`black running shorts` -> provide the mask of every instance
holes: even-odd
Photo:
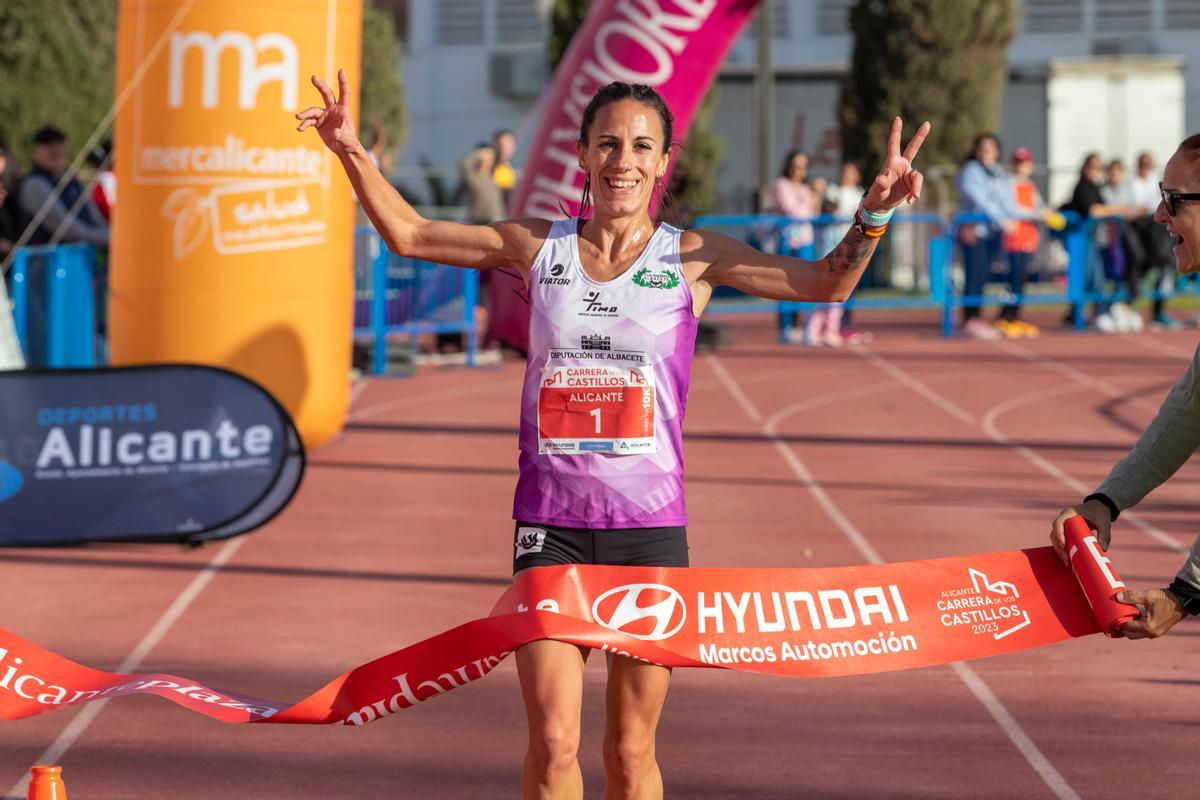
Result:
[[[686,530],[684,526],[601,530],[568,528],[517,521],[515,529],[513,573],[530,567],[577,564],[633,566],[687,567],[689,563]]]

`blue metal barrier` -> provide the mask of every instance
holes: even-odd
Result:
[[[1085,328],[1084,305],[1089,302],[1110,302],[1128,298],[1128,291],[1107,289],[1093,277],[1100,257],[1094,234],[1097,226],[1109,220],[1097,218],[1083,219],[1071,212],[1063,212],[1068,224],[1063,231],[1041,236],[1042,247],[1034,264],[1039,274],[1045,277],[1050,240],[1058,238],[1066,254],[1065,291],[1011,292],[965,295],[955,287],[957,259],[961,258],[960,228],[989,222],[987,217],[977,214],[960,214],[946,221],[934,214],[899,214],[893,219],[887,248],[881,248],[852,297],[846,303],[847,308],[939,308],[941,333],[949,337],[955,330],[955,312],[965,306],[987,306],[999,304],[1071,304],[1075,329]],[[820,235],[829,231],[839,233],[851,220],[824,215],[805,219],[768,215],[716,215],[697,218],[696,227],[724,229],[733,236],[764,250],[809,259],[820,257],[832,245]],[[789,302],[765,302],[730,291],[716,292],[709,313],[806,311],[817,304]],[[921,251],[924,271],[899,292],[891,285],[874,277],[891,272],[896,264],[897,240],[907,236],[904,246],[910,260]],[[800,248],[787,248],[784,230],[793,225],[810,225],[813,231],[812,239]],[[1164,293],[1156,291],[1149,296],[1164,297]],[[885,263],[879,263],[880,253],[885,253]]]
[[[12,265],[12,291],[14,307],[14,321],[19,341],[30,366],[46,366],[55,368],[96,366],[97,347],[93,277],[96,251],[92,244],[78,244],[22,248],[15,253]]]
[[[387,367],[387,341],[389,336],[406,335],[412,338],[414,351],[421,334],[462,334],[467,364],[474,367],[478,345],[478,337],[475,314],[479,299],[479,275],[476,270],[456,268],[398,256],[388,251],[382,239],[372,227],[363,226],[356,229],[354,331],[356,338],[372,339],[372,374],[385,374]]]
[[[902,213],[894,217],[889,234],[891,241],[877,253],[855,292],[846,303],[846,308],[934,308],[941,302],[951,248],[945,243],[945,224],[940,216],[930,213]],[[694,225],[699,228],[722,229],[732,236],[765,251],[812,260],[821,257],[839,243],[853,219],[825,214],[810,218],[793,218],[775,215],[710,215],[697,218]],[[706,311],[707,315],[750,311],[786,314],[798,311],[805,312],[823,304],[791,301],[765,302],[731,290],[717,291]],[[787,246],[787,229],[797,225],[811,227],[811,235],[802,247]],[[902,267],[908,276],[902,283],[896,278]],[[786,321],[781,327],[781,340],[787,340]]]

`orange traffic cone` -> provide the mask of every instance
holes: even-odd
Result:
[[[65,785],[61,776],[62,766],[32,766],[31,771],[32,778],[28,789],[27,800],[66,800],[67,796]]]

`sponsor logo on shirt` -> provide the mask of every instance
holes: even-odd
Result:
[[[538,553],[542,551],[547,533],[546,529],[522,526],[518,528],[516,539],[516,558],[527,554]]]
[[[618,308],[614,305],[607,305],[603,302],[601,294],[599,290],[591,290],[583,297],[581,302],[585,304],[584,310],[579,313],[583,316],[604,317],[614,317],[618,315]]]
[[[607,336],[598,335],[583,335],[581,338],[581,349],[586,350],[598,350],[611,351],[611,337]]]
[[[661,289],[672,289],[680,284],[680,279],[677,273],[671,270],[653,271],[646,266],[634,273],[633,279],[634,284],[644,288]]]
[[[564,264],[556,263],[549,270],[550,275],[539,278],[539,284],[544,285],[570,285],[570,278],[562,277],[565,270]]]

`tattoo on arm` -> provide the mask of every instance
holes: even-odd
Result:
[[[833,275],[838,276],[862,271],[868,263],[878,244],[879,238],[868,237],[852,228],[847,233],[843,239],[824,259],[826,271]]]

